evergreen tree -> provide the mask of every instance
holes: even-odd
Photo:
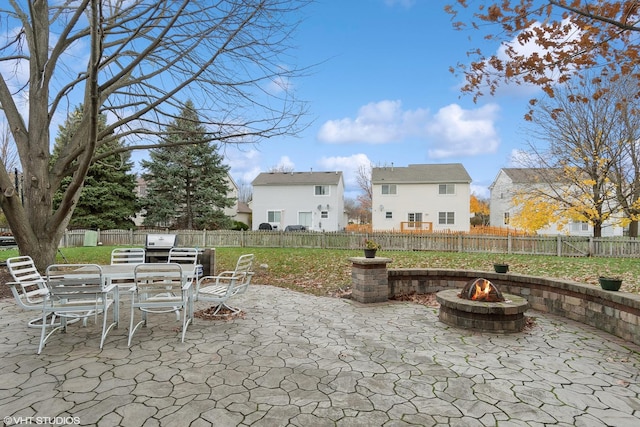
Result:
[[[234,200],[227,197],[228,191],[227,178],[229,167],[222,164],[223,157],[217,152],[218,146],[206,141],[206,131],[200,120],[192,102],[188,101],[177,119],[167,127],[166,146],[150,150],[150,160],[142,160],[141,165],[147,171],[141,175],[147,183],[147,195],[141,202],[146,212],[144,224],[150,226],[165,226],[174,228],[197,229],[222,229],[231,227],[230,218],[224,215],[223,208],[232,206]]]
[[[82,192],[69,224],[73,228],[110,229],[128,229],[135,226],[133,218],[139,209],[137,197],[135,193],[136,177],[132,172],[133,164],[130,160],[130,151],[106,157],[92,163],[85,180]],[[54,161],[74,133],[81,119],[82,107],[80,107],[67,117],[64,125],[60,126],[53,152]],[[119,148],[123,144],[115,138],[96,149],[96,157]],[[63,181],[60,189],[54,197],[54,206],[58,206],[64,191],[71,181],[71,177],[67,177]],[[106,116],[100,115],[98,129],[103,130],[106,125]]]

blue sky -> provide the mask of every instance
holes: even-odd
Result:
[[[359,194],[353,178],[360,164],[406,166],[410,164],[462,163],[472,178],[472,193],[488,198],[488,187],[502,167],[512,166],[511,160],[525,144],[522,134],[525,123],[523,117],[532,94],[531,89],[513,87],[501,89],[496,96],[480,98],[474,105],[472,96],[460,94],[461,77],[450,74],[449,68],[467,60],[466,51],[480,46],[486,54],[493,54],[500,46],[486,44],[479,32],[454,30],[449,16],[442,10],[446,2],[428,0],[320,0],[303,10],[305,18],[291,44],[297,47],[292,58],[300,66],[318,64],[310,75],[293,82],[298,96],[308,102],[310,126],[296,138],[273,139],[240,151],[228,147],[225,151],[232,175],[238,183],[249,183],[259,173],[281,165],[300,171],[344,171],[348,198]]]

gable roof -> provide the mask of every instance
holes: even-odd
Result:
[[[274,172],[260,173],[252,182],[252,186],[275,186],[298,185],[336,185],[342,180],[342,172],[338,171],[330,171],[328,172]]]
[[[558,168],[502,168],[501,170],[510,178],[513,184],[534,184],[539,183],[562,182],[567,180],[562,173],[562,169]]]
[[[462,164],[458,163],[453,163],[449,164],[411,164],[407,167],[388,167],[372,168],[372,184],[391,183],[471,183],[472,179]]]

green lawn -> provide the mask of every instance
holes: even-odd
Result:
[[[387,257],[393,260],[387,267],[392,268],[405,268],[409,267],[469,269],[493,271],[493,262],[505,262],[510,264],[510,272],[531,275],[567,279],[589,284],[597,285],[599,276],[618,276],[624,279],[622,290],[630,292],[640,292],[640,260],[625,258],[572,258],[562,257],[473,253],[414,252],[378,251],[378,256]],[[362,256],[362,250],[285,249],[279,248],[218,248],[216,252],[216,271],[232,269],[239,255],[253,252],[256,256],[254,283],[275,285],[318,295],[325,295],[349,288],[351,280],[351,264],[348,257]],[[58,253],[57,262],[109,264],[111,246],[88,247],[64,248]],[[0,251],[0,261],[17,255],[17,250]]]

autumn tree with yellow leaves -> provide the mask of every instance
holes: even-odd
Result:
[[[471,219],[471,225],[478,225],[485,226],[489,225],[490,219],[490,209],[488,201],[480,198],[473,193],[470,197],[470,212],[474,215]]]
[[[600,236],[604,222],[621,215],[621,224],[630,223],[630,235],[637,235],[640,203],[640,154],[637,99],[640,94],[637,65],[640,58],[640,46],[637,42],[640,1],[564,0],[537,2],[530,0],[507,0],[490,4],[457,0],[445,9],[452,14],[455,28],[477,31],[483,39],[495,42],[495,53],[488,54],[476,48],[467,54],[472,61],[452,67],[452,72],[462,74],[466,80],[461,91],[477,97],[494,93],[500,85],[517,83],[540,86],[547,100],[532,99],[526,118],[538,126],[538,136],[549,145],[541,147],[539,142],[532,144],[535,165],[561,170],[570,184],[555,185],[543,195],[539,190],[532,195],[534,205],[537,198],[544,197],[563,217],[592,223],[595,237]],[[574,120],[577,111],[580,118]]]

